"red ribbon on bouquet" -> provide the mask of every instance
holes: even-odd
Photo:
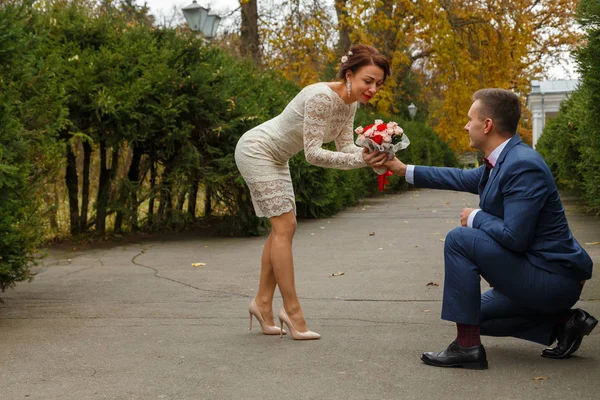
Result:
[[[378,175],[378,182],[379,190],[382,191],[383,191],[386,184],[389,184],[389,182],[386,178],[389,176],[393,175],[391,171],[389,170],[387,170],[384,174]]]

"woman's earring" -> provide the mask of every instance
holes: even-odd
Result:
[[[351,97],[351,83],[348,79],[346,82],[346,84],[348,96],[349,97]]]

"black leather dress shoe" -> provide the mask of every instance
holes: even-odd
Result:
[[[579,309],[575,309],[572,316],[565,324],[557,338],[557,346],[553,348],[547,348],[542,351],[541,356],[548,358],[561,359],[569,357],[572,354],[578,349],[584,336],[589,335],[598,323],[598,320],[583,310]]]
[[[441,367],[460,367],[468,369],[482,370],[488,368],[488,364],[484,347],[482,345],[470,347],[462,347],[455,341],[449,345],[447,349],[439,353],[428,352],[422,353],[421,360],[426,364]]]

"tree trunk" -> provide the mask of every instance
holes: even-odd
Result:
[[[79,225],[81,233],[87,231],[87,221],[89,202],[90,180],[90,166],[91,162],[92,146],[88,141],[83,141],[83,157],[84,155],[83,163],[82,202],[80,220]]]
[[[160,220],[165,221],[167,212],[171,205],[171,193],[170,174],[171,164],[172,160],[168,160],[166,164],[162,174],[161,183],[161,189],[160,193],[159,202],[158,215]]]
[[[76,157],[73,151],[71,143],[67,141],[66,145],[67,157],[67,163],[66,167],[65,180],[68,192],[70,215],[70,229],[71,235],[76,235],[80,233],[78,195],[78,180],[76,162]]]
[[[138,228],[138,207],[137,192],[140,186],[140,165],[143,153],[141,149],[137,147],[133,147],[133,151],[131,164],[128,173],[128,179],[130,182],[134,182],[133,189],[130,194],[129,199],[129,209],[131,217],[130,222],[132,230],[136,231]]]
[[[96,212],[96,230],[100,233],[104,233],[106,229],[106,209],[109,197],[109,183],[110,181],[109,176],[110,170],[106,168],[107,162],[106,149],[106,145],[104,141],[100,141],[100,170],[98,192],[96,204],[97,211]]]
[[[122,210],[118,210],[116,213],[115,221],[114,226],[114,231],[116,232],[120,232],[122,231],[123,217],[123,212]]]
[[[336,13],[338,20],[339,32],[338,51],[340,52],[340,56],[348,51],[351,47],[351,43],[349,34],[350,32],[348,24],[346,20],[348,15],[346,7],[347,5],[347,0],[335,0],[334,4]]]
[[[48,195],[48,203],[47,203],[50,208],[49,217],[50,226],[53,231],[56,232],[58,231],[58,206],[60,203],[60,197],[57,184],[53,184],[53,191],[52,196]]]
[[[181,190],[178,196],[176,208],[176,209],[180,214],[183,210],[183,207],[185,202],[187,193],[185,190]]]
[[[117,209],[115,220],[114,229],[116,232],[120,232],[122,230],[123,214],[122,210],[125,206],[125,197],[123,194],[123,187],[121,183],[112,197],[113,204],[116,204],[116,207],[112,207]],[[119,165],[119,148],[114,146],[112,154],[110,181],[109,187],[113,182],[117,182]]]
[[[212,194],[212,187],[206,185],[205,190],[205,197],[204,212],[204,216],[207,217],[211,215],[212,213],[212,204],[211,200]]]
[[[189,192],[188,207],[188,213],[194,220],[196,218],[197,198],[199,186],[199,181],[197,176],[197,172],[193,172],[191,179],[191,187]]]
[[[154,161],[150,158],[150,192],[151,194],[149,202],[148,217],[148,225],[151,225],[154,213],[155,196],[156,176],[156,169]]]
[[[260,64],[260,46],[258,28],[258,23],[257,0],[240,0],[242,20],[241,22],[240,43],[240,52],[242,56],[251,58],[256,64]]]

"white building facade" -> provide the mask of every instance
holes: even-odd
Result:
[[[531,81],[531,91],[527,96],[527,106],[532,114],[532,137],[533,147],[535,148],[537,141],[540,137],[547,122],[557,114],[559,110],[561,102],[578,87],[579,80],[549,80],[547,81]]]

